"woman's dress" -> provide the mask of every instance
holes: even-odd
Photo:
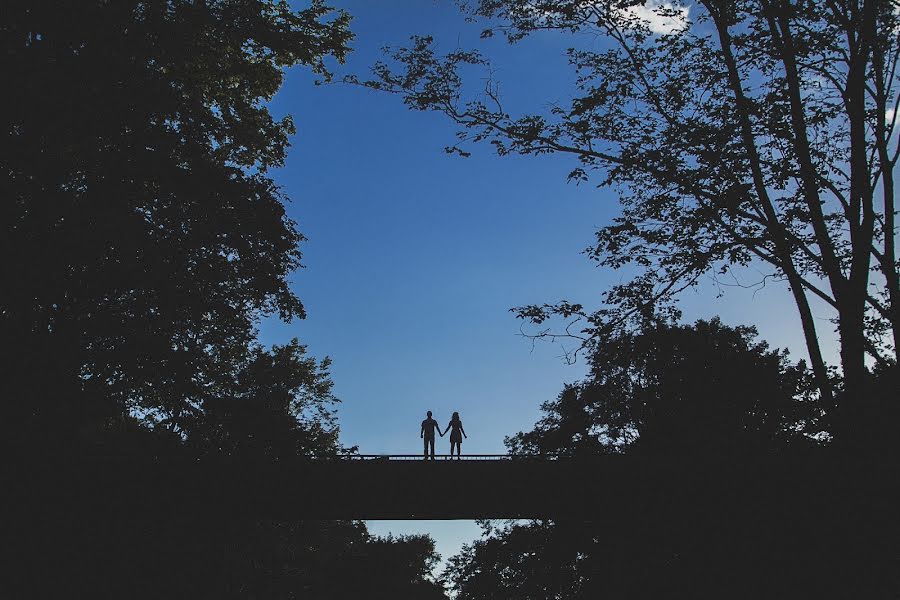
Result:
[[[461,421],[456,422],[450,421],[451,430],[450,439],[451,444],[455,443],[460,445],[462,441],[462,435],[461,433],[462,425]]]

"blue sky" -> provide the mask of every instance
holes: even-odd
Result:
[[[420,453],[419,424],[429,409],[444,426],[452,411],[459,411],[469,437],[463,444],[463,453],[503,453],[503,437],[530,427],[539,416],[539,403],[555,397],[564,384],[582,377],[583,367],[565,365],[559,344],[531,344],[519,335],[519,324],[507,310],[513,306],[569,299],[591,306],[605,288],[625,275],[596,269],[580,252],[592,242],[593,232],[617,212],[614,191],[565,183],[573,160],[563,157],[495,157],[488,146],[476,146],[470,159],[445,155],[443,147],[454,142],[454,126],[440,115],[410,112],[398,98],[342,84],[313,86],[313,75],[294,69],[270,107],[276,115],[292,113],[298,128],[286,165],[274,177],[292,199],[287,211],[310,240],[303,245],[305,267],[292,280],[310,316],[289,325],[267,320],[260,329],[264,343],[299,337],[316,356],[332,356],[342,442],[370,455]],[[385,45],[402,45],[413,33],[433,34],[443,49],[478,45],[493,59],[507,106],[538,111],[564,97],[572,78],[563,51],[570,40],[552,35],[534,37],[509,49],[501,39],[478,41],[479,26],[465,21],[450,0],[332,0],[353,15],[354,52],[337,73],[365,76]],[[773,285],[756,294],[734,289],[718,300],[711,280],[685,297],[682,306],[687,320],[721,315],[725,322],[755,324],[771,345],[790,348],[797,359],[804,355],[795,310],[783,288]],[[445,558],[480,534],[473,522],[370,522],[374,533],[431,532]],[[438,452],[447,452],[449,439],[438,438]],[[829,331],[826,311],[819,309],[823,331]]]

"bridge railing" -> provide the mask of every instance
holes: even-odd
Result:
[[[520,455],[498,454],[474,454],[460,455],[436,454],[433,458],[437,461],[449,461],[453,460],[470,461],[546,461],[559,459],[554,455]],[[396,455],[380,454],[343,454],[337,456],[340,460],[353,461],[422,461],[427,459],[423,454],[400,454]]]

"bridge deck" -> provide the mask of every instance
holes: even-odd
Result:
[[[443,456],[434,461],[424,461],[420,455],[355,455],[328,459],[283,462],[152,460],[118,458],[33,465],[16,477],[27,484],[9,487],[11,495],[37,507],[43,502],[50,511],[64,501],[75,511],[81,508],[116,514],[140,509],[188,516],[193,511],[218,510],[228,514],[280,519],[403,519],[557,518],[616,520],[664,510],[680,510],[682,515],[699,514],[716,507],[784,514],[852,500],[866,494],[897,499],[897,479],[895,467],[786,458],[736,462],[694,462],[672,457],[665,460],[618,456],[597,457],[587,460],[524,456],[470,455],[458,460]]]
[[[434,461],[441,461],[458,460],[470,462],[474,461],[533,462],[559,461],[561,457],[554,455],[521,455],[499,454],[471,454],[463,455],[435,454]],[[343,454],[327,460],[350,461],[356,462],[363,461],[418,461],[429,460],[422,454],[405,454],[399,455],[377,454]]]

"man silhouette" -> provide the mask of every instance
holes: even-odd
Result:
[[[435,432],[436,428],[440,433],[440,429],[436,420],[432,418],[432,412],[427,410],[427,417],[421,424],[420,436],[423,440],[424,454],[424,459],[427,460],[429,456],[429,445],[430,447],[430,456],[431,460],[435,460]]]

